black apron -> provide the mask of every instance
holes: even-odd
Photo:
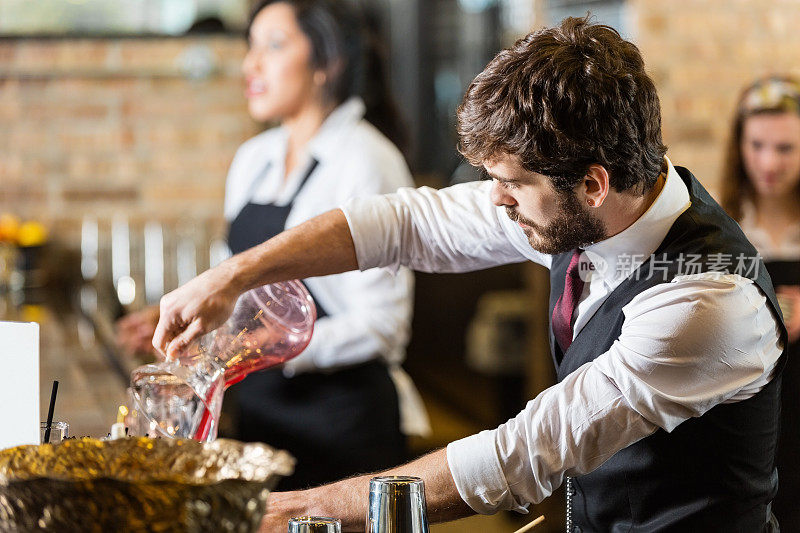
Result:
[[[777,518],[782,532],[800,532],[800,340],[788,344],[785,351],[787,358],[783,376],[781,423],[777,460],[778,476],[779,482],[777,495],[773,503],[773,511]],[[800,261],[766,261],[765,265],[776,288],[782,285],[800,285]],[[794,309],[793,313],[800,313],[800,309]]]
[[[247,442],[262,442],[290,452],[297,460],[295,473],[279,483],[279,490],[294,490],[337,480],[357,473],[374,471],[398,464],[406,459],[405,437],[400,430],[400,417],[397,393],[384,361],[374,360],[326,373],[305,373],[287,379],[279,368],[252,374],[229,390],[237,428],[234,437]],[[294,196],[285,206],[248,202],[229,226],[228,241],[230,249],[235,254],[257,245],[282,232],[297,196],[313,173],[319,163],[313,159]],[[250,200],[270,169],[269,163],[250,187],[247,196]],[[315,299],[318,319],[328,315]]]

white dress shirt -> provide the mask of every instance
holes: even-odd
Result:
[[[699,416],[718,404],[740,401],[753,396],[769,382],[782,351],[778,326],[761,292],[751,280],[735,274],[706,273],[680,276],[638,294],[623,310],[625,317],[621,333],[611,348],[529,402],[519,415],[497,428],[449,444],[447,451],[448,465],[462,499],[479,514],[509,509],[525,512],[530,502],[537,503],[552,493],[566,477],[591,472],[618,451],[662,428],[669,432],[689,418]],[[489,197],[491,182],[474,182],[435,191],[431,189],[405,189],[381,198],[352,200],[344,207],[355,243],[360,268],[409,266],[424,271],[463,271],[529,259],[550,268],[552,257],[533,250],[521,228],[507,217],[503,208],[493,206]],[[669,161],[665,186],[648,211],[622,233],[585,248],[597,269],[585,287],[575,314],[574,335],[578,334],[609,294],[658,248],[675,220],[691,205],[688,190]]]
[[[231,222],[247,203],[286,205],[296,196],[286,223],[287,229],[336,207],[351,198],[390,192],[414,184],[410,172],[400,151],[364,118],[365,106],[359,98],[351,98],[332,112],[311,141],[295,170],[284,180],[288,134],[283,127],[270,129],[245,142],[239,149],[231,165],[226,184],[225,216]],[[306,285],[329,316],[317,320],[312,341],[303,353],[285,364],[284,373],[289,376],[302,372],[331,370],[381,357],[388,363],[400,398],[403,429],[408,434],[425,434],[430,428],[422,404],[410,379],[399,366],[405,358],[405,348],[409,340],[413,305],[413,275],[410,269],[402,268],[393,273],[377,269],[367,272],[354,272],[306,279]],[[313,158],[320,162],[298,194],[298,188]],[[266,168],[266,173],[257,181]]]

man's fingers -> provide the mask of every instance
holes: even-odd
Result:
[[[166,350],[166,354],[168,358],[177,358],[183,350],[195,339],[206,333],[204,323],[198,318],[196,318],[179,334],[169,343]]]
[[[159,309],[160,317],[154,331],[152,342],[155,349],[169,359],[179,355],[182,350],[194,340],[211,329],[218,319],[223,317],[227,307],[231,307],[226,293],[207,289],[206,284],[201,283],[203,276],[208,276],[214,270],[205,273],[181,287],[161,298]]]
[[[167,348],[171,342],[183,328],[172,320],[168,319],[163,313],[154,331],[152,343],[154,348],[160,353],[165,356],[167,356]]]

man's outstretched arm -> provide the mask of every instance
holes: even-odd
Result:
[[[424,480],[429,522],[438,522],[456,520],[476,513],[460,498],[447,463],[446,449],[440,449],[407,464],[393,468],[384,472],[359,476],[304,491],[274,493],[269,496],[267,514],[263,520],[260,533],[285,532],[289,518],[300,516],[330,516],[341,519],[344,531],[364,531],[368,506],[370,478],[377,475],[399,475],[420,477]]]
[[[161,299],[159,320],[153,339],[153,347],[169,357],[175,356],[194,339],[219,326],[228,318],[239,295],[251,288],[280,281],[341,273],[359,268],[348,224],[343,212],[337,208],[284,232],[265,242],[233,257],[216,267],[205,272]]]
[[[239,294],[253,287],[287,280],[334,274],[361,268],[408,266],[417,270],[432,272],[461,272],[530,259],[549,266],[549,257],[532,251],[522,230],[492,204],[489,195],[489,182],[462,184],[440,190],[403,188],[394,194],[349,200],[343,210],[333,210],[285,232],[262,244],[239,254],[162,298],[160,320],[153,339],[154,348],[173,357],[190,341],[222,324],[229,315]]]

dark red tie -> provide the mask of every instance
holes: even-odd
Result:
[[[579,274],[580,261],[583,250],[577,248],[573,253],[572,257],[566,272],[564,290],[557,302],[553,310],[552,321],[553,332],[556,340],[561,348],[562,352],[566,352],[570,345],[573,339],[573,332],[572,319],[574,312],[584,288],[584,283]]]

